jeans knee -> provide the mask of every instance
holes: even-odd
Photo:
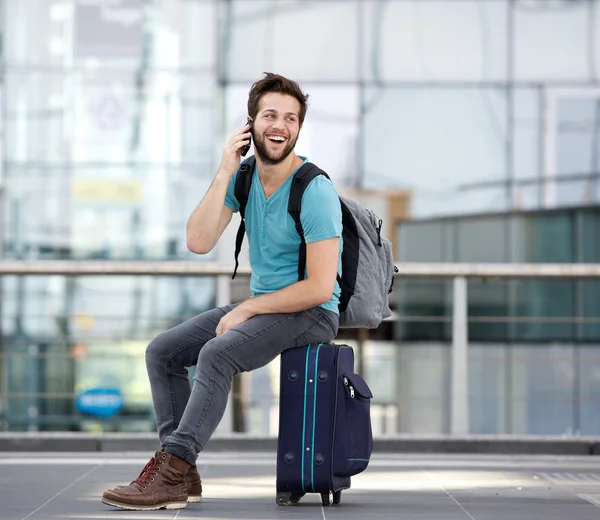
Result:
[[[169,353],[169,342],[166,337],[166,333],[164,332],[156,336],[148,345],[145,353],[146,365],[152,365],[157,364],[164,365],[167,360],[167,357]]]
[[[228,346],[217,338],[215,338],[206,343],[200,352],[198,360],[198,366],[205,370],[216,370],[227,376],[232,376],[236,374],[237,370],[226,354]]]

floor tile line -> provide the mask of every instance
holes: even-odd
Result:
[[[600,508],[600,500],[594,496],[590,494],[579,494],[568,486],[569,482],[559,481],[551,477],[543,472],[539,472],[539,475],[549,481],[555,486],[567,493],[575,496],[576,497]],[[560,476],[559,474],[553,473],[554,474]],[[600,497],[600,495],[596,496]]]
[[[103,464],[99,464],[89,470],[73,482],[67,486],[57,493],[28,515],[21,520],[26,520],[29,518],[49,503],[57,497],[88,476],[93,472],[103,466]]]
[[[475,518],[457,501],[455,497],[441,485],[437,482],[429,472],[421,468],[420,468],[436,486],[437,486],[460,507],[463,511],[471,520],[475,520]]]
[[[599,508],[600,508],[600,495],[582,494],[578,494],[577,496],[582,499],[594,505]]]

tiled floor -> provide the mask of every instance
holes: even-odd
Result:
[[[148,459],[151,453],[30,453],[16,454],[0,453],[0,520],[109,519],[143,520],[148,519],[247,519],[376,520],[463,520],[550,519],[583,520],[600,518],[600,457],[516,457],[465,455],[375,455],[367,471],[353,478],[351,489],[343,492],[340,506],[322,507],[319,495],[306,495],[298,505],[281,507],[275,503],[275,461],[273,453],[212,452],[201,456],[198,465],[203,479],[204,501],[181,510],[141,512],[116,510],[99,502],[104,488],[133,480]]]

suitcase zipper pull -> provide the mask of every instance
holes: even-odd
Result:
[[[348,380],[346,376],[342,379],[344,380],[344,384],[349,387],[351,398],[354,398],[355,396],[354,388],[350,385]]]

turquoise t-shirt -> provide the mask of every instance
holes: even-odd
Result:
[[[300,239],[293,220],[287,210],[288,202],[294,171],[267,200],[256,167],[254,173],[245,213],[246,225],[249,247],[249,257],[252,270],[250,288],[253,296],[277,291],[298,281],[298,266]],[[321,175],[311,181],[304,192],[302,201],[301,220],[307,244],[313,242],[338,237],[340,241],[340,250],[338,258],[338,272],[341,277],[341,255],[343,247],[341,205],[336,191],[331,181]],[[225,204],[235,212],[239,212],[239,203],[233,194],[238,171],[229,182]],[[333,296],[330,301],[320,306],[339,314],[338,307],[341,290],[336,280]]]

